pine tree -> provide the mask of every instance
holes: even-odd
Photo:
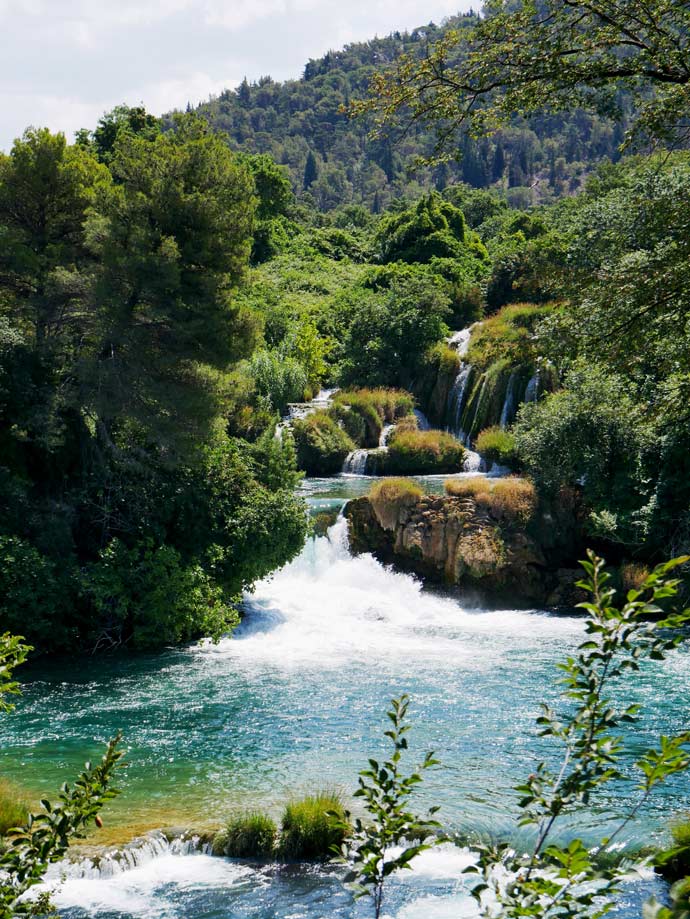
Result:
[[[308,190],[318,177],[318,167],[316,159],[312,151],[310,150],[307,157],[305,166],[303,186],[304,190]]]

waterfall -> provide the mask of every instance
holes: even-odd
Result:
[[[448,340],[449,345],[455,348],[459,356],[462,357],[466,354],[469,347],[472,327],[468,327],[460,331],[454,333]]]
[[[379,439],[379,448],[387,448],[388,441],[392,433],[396,426],[395,424],[389,424],[384,426],[381,432]]]
[[[536,371],[527,384],[524,397],[524,402],[536,402],[539,394],[539,386],[540,378],[539,371]]]
[[[516,393],[517,375],[516,371],[512,371],[509,378],[506,391],[505,399],[500,418],[500,426],[503,430],[513,421],[516,413]]]
[[[287,410],[287,414],[283,416],[277,427],[274,435],[275,439],[282,440],[283,431],[290,426],[296,420],[300,420],[317,411],[328,409],[332,403],[332,397],[339,390],[336,388],[322,389],[310,402],[296,403],[288,403]]]
[[[470,449],[466,449],[463,464],[463,471],[470,473],[477,473],[483,470],[484,466],[484,462],[480,454]]]
[[[464,407],[468,384],[472,374],[472,369],[471,365],[461,363],[461,367],[449,394],[448,409],[448,417],[450,421],[449,430],[460,439],[464,441],[465,436],[462,430],[461,425],[462,414]]]
[[[162,833],[156,832],[137,840],[119,849],[109,850],[95,858],[89,858],[72,861],[65,860],[59,864],[60,875],[72,879],[104,879],[111,878],[149,863],[156,859],[169,855],[182,856],[197,854],[209,854],[210,846],[202,843],[198,836],[180,837],[170,840]]]
[[[431,425],[430,423],[422,411],[418,409],[414,409],[414,414],[417,419],[418,425],[419,430],[423,431],[427,431],[431,430]]]
[[[366,475],[366,469],[369,455],[369,451],[365,449],[359,449],[349,453],[344,462],[342,472],[346,474],[362,475]]]

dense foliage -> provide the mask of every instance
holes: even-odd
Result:
[[[21,631],[41,649],[130,645],[141,649],[223,631],[237,622],[236,595],[300,550],[305,528],[302,506],[291,494],[296,478],[291,450],[257,436],[252,444],[228,437],[233,409],[231,371],[257,344],[261,321],[235,296],[250,254],[256,197],[252,171],[196,118],[179,119],[173,132],[153,131],[148,119],[123,119],[119,133],[104,146],[105,117],[90,144],[67,145],[63,136],[31,128],[0,161],[0,502],[0,626]]]

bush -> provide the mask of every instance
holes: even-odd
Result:
[[[672,845],[657,856],[655,862],[660,872],[667,880],[672,882],[683,878],[687,878],[690,874],[690,815],[685,815],[676,819],[670,826]]]
[[[377,388],[339,391],[334,398],[335,405],[331,411],[342,420],[343,413],[348,411],[361,418],[364,425],[364,441],[355,439],[359,445],[372,448],[378,446],[380,434],[384,424],[393,422],[413,412],[415,405],[414,397],[404,390]],[[343,421],[344,429],[349,431],[348,424]],[[348,423],[355,426],[355,421]]]
[[[102,553],[99,560],[86,566],[83,577],[84,595],[98,615],[98,621],[103,623],[100,633],[93,636],[97,648],[108,648],[127,643],[135,650],[151,650],[166,644],[174,644],[205,636],[218,637],[239,623],[236,605],[226,600],[222,590],[199,565],[184,563],[178,551],[169,545],[155,546],[151,540],[144,540],[130,549],[118,539],[113,539]]]
[[[490,496],[490,504],[492,515],[496,517],[505,517],[524,524],[533,516],[537,506],[537,496],[535,488],[530,480],[511,476],[506,478],[497,480],[494,484]]]
[[[251,811],[244,814],[233,817],[226,826],[215,837],[213,841],[213,854],[235,858],[255,858],[268,857],[274,852],[277,835],[277,828],[275,822],[268,816],[258,811]]]
[[[408,479],[400,478],[387,478],[374,484],[370,490],[369,497],[381,526],[385,529],[392,529],[397,521],[400,508],[415,505],[424,494],[422,488],[416,483]]]
[[[485,476],[478,476],[459,479],[450,479],[445,482],[444,487],[446,492],[449,496],[462,498],[469,497],[473,498],[480,494],[488,494],[491,490],[491,483]]]
[[[249,364],[249,370],[255,382],[256,392],[265,398],[275,410],[282,414],[286,411],[288,402],[302,401],[308,382],[308,376],[302,365],[295,358],[283,355],[276,351],[262,350],[253,355]]]
[[[475,443],[475,448],[488,462],[513,467],[517,464],[517,455],[514,435],[498,426],[493,426],[480,432]]]
[[[28,805],[23,798],[21,791],[12,783],[4,779],[0,779],[0,836],[5,836],[10,828],[23,826],[26,822],[29,815]]]
[[[528,480],[512,476],[492,481],[484,477],[478,476],[464,479],[450,480],[445,483],[446,493],[452,497],[469,498],[474,499],[478,507],[484,507],[495,519],[504,519],[516,523],[526,524],[532,518],[537,506],[537,495],[533,484]]]
[[[382,462],[385,472],[389,474],[422,474],[445,473],[457,471],[461,468],[465,454],[465,450],[461,442],[451,435],[440,431],[400,431],[396,429],[391,436],[387,453],[383,455]]]
[[[333,855],[335,850],[339,849],[346,835],[344,830],[345,812],[338,794],[331,792],[321,792],[286,805],[282,820],[279,852],[282,857],[289,859],[325,859]]]
[[[297,454],[298,465],[309,475],[330,475],[340,472],[344,461],[348,454],[355,449],[356,445],[348,435],[326,411],[319,411],[293,423],[293,433]]]
[[[503,360],[511,367],[519,366],[533,368],[536,356],[533,333],[538,323],[552,312],[552,306],[525,303],[506,306],[494,315],[486,319],[474,329],[467,354],[467,361],[479,370],[485,370],[496,361]]]

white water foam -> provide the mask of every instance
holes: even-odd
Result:
[[[437,668],[487,668],[521,644],[532,648],[535,642],[581,635],[581,620],[513,610],[481,612],[467,610],[451,597],[423,590],[420,580],[382,565],[371,555],[350,556],[347,538],[347,521],[341,518],[329,531],[328,537],[309,540],[299,558],[257,586],[255,593],[246,599],[247,615],[232,637],[203,647],[201,653],[228,656],[251,666],[265,662],[289,669],[311,665],[325,670],[354,660],[371,659],[380,667],[387,662],[399,666],[401,659],[412,659],[417,667],[427,664]],[[478,641],[481,636],[493,640]]]

